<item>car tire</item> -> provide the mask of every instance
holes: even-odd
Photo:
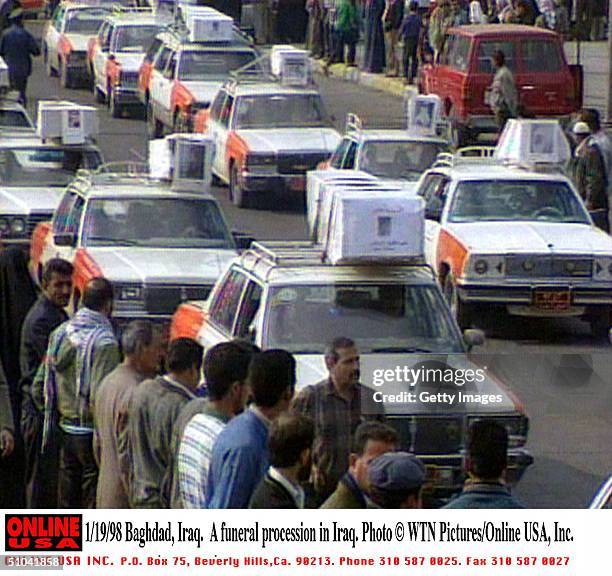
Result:
[[[104,104],[105,102],[105,98],[104,94],[100,89],[99,87],[95,85],[95,78],[94,81],[94,91],[95,99],[96,103],[100,104]]]
[[[112,89],[109,95],[109,107],[110,113],[112,118],[118,118],[122,117],[123,112],[123,108],[117,103],[115,91],[116,90]]]
[[[230,174],[229,193],[231,202],[236,206],[240,208],[249,208],[250,204],[247,192],[240,187],[237,167],[234,163],[231,168]]]
[[[443,286],[443,290],[445,298],[458,325],[461,330],[464,330],[471,327],[471,312],[470,305],[462,301],[458,293],[452,273],[449,272],[445,278]]]
[[[147,127],[148,135],[149,139],[157,139],[162,137],[163,133],[163,128],[162,124],[155,119],[153,112],[152,106],[150,104],[147,109]]]
[[[51,58],[47,51],[46,63],[45,61],[45,63],[46,73],[48,77],[53,77],[57,76],[57,72],[56,71],[53,67],[51,62]]]
[[[597,340],[607,340],[610,328],[611,328],[610,321],[610,312],[606,309],[597,312],[589,318],[589,322],[592,336]]]
[[[66,65],[65,60],[60,60],[60,86],[65,89],[74,87],[70,77],[68,69]]]
[[[46,43],[43,43],[42,46],[42,56],[45,66],[48,60],[48,49]]]

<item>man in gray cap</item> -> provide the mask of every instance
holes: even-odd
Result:
[[[368,474],[370,487],[370,497],[373,502],[382,508],[389,509],[395,509],[422,508],[421,491],[425,478],[425,467],[415,456],[406,452],[389,452],[378,457],[369,464]]]

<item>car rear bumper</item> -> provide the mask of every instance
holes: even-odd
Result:
[[[297,194],[304,194],[306,187],[306,176],[301,174],[290,175],[270,174],[242,173],[240,184],[243,189],[248,192],[261,193],[268,192],[286,195]]]
[[[142,103],[139,97],[138,90],[135,88],[129,88],[117,86],[114,90],[116,100],[116,104],[123,106],[141,106]]]

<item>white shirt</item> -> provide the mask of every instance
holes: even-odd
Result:
[[[286,489],[296,504],[297,508],[304,509],[305,499],[305,495],[301,486],[294,484],[283,475],[279,470],[272,466],[267,470],[270,477]]]

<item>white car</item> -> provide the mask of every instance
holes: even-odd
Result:
[[[375,388],[374,370],[392,370],[401,364],[444,361],[456,369],[476,368],[465,355],[471,344],[481,343],[482,333],[469,330],[462,338],[430,270],[424,264],[332,265],[322,258],[321,247],[304,242],[258,242],[235,260],[217,283],[206,302],[193,302],[181,305],[172,320],[171,338],[192,337],[207,349],[216,344],[236,338],[249,339],[263,349],[282,348],[294,354],[297,366],[297,390],[328,377],[324,359],[325,346],[335,337],[348,336],[355,339],[360,355],[362,385],[388,394],[392,387]],[[479,416],[498,418],[508,429],[510,438],[509,463],[509,480],[516,483],[533,459],[523,447],[527,439],[528,420],[519,401],[494,378],[485,377],[477,386],[480,394],[499,395],[499,402],[485,406],[477,403],[457,405],[451,410],[435,406],[422,407],[408,402],[373,398],[385,411],[390,423],[399,430],[403,449],[417,453],[428,466],[429,479],[437,495],[448,496],[462,485],[463,448],[469,421]]]
[[[596,337],[607,337],[612,307],[612,238],[594,225],[581,199],[570,180],[559,171],[547,169],[540,171],[500,164],[492,160],[456,157],[450,161],[446,161],[426,172],[419,182],[417,193],[425,199],[426,232],[425,245],[427,261],[434,270],[460,325],[467,328],[482,307],[496,307],[514,315],[545,318],[580,317],[588,321]]]
[[[242,207],[268,202],[275,197],[304,195],[307,171],[315,169],[319,163],[328,159],[336,148],[341,137],[331,124],[318,91],[314,86],[296,87],[273,82],[242,82],[228,81],[217,94],[210,108],[199,112],[196,117],[196,131],[207,132],[215,141],[215,157],[212,172],[223,182],[229,184],[230,198],[235,205]]]
[[[236,254],[236,244],[228,228],[217,201],[210,195],[194,191],[172,190],[169,184],[146,176],[115,173],[111,171],[80,176],[67,188],[52,221],[40,224],[35,231],[31,254],[31,264],[34,277],[39,279],[46,260],[61,256],[75,265],[73,304],[75,310],[88,279],[101,275],[112,281],[116,292],[114,316],[121,322],[135,318],[168,319],[182,301],[206,297],[219,276]]]
[[[95,6],[84,4],[60,3],[47,24],[43,33],[42,50],[48,76],[59,74],[62,87],[71,87],[88,80],[87,53],[89,40],[96,35],[103,20],[109,13],[109,9],[101,6]]]

